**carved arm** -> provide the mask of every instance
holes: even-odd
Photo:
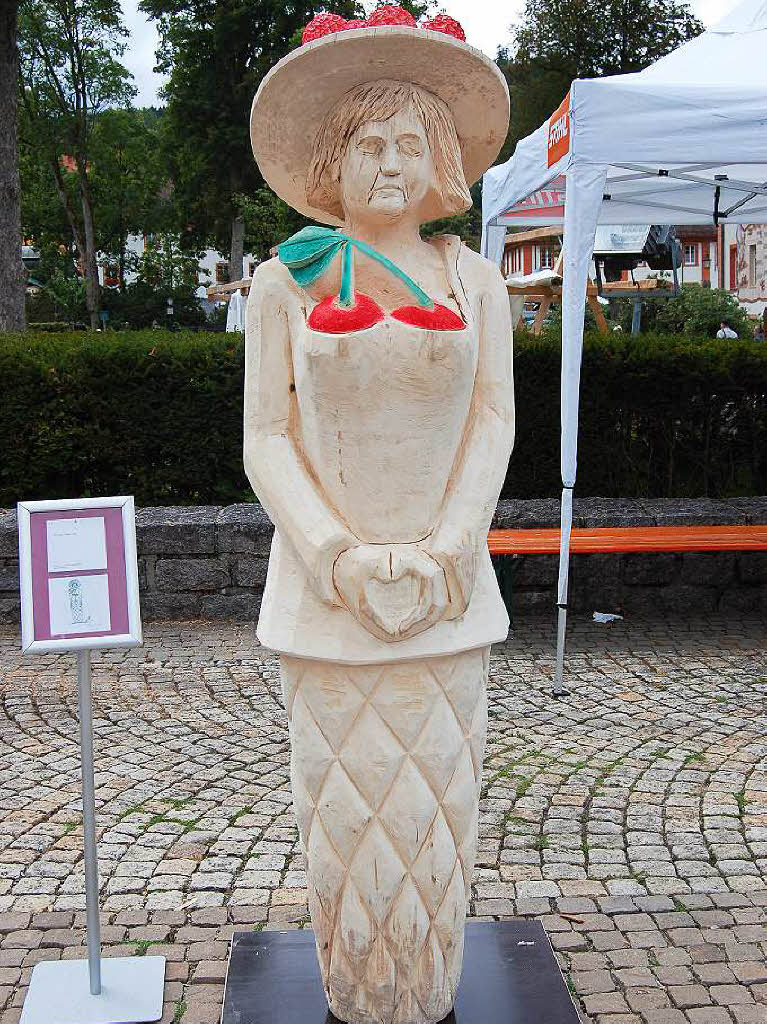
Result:
[[[307,470],[302,454],[297,447],[291,427],[295,422],[297,413],[285,287],[279,276],[281,268],[272,262],[260,266],[254,277],[249,296],[246,321],[246,352],[244,418],[244,468],[254,491],[279,532],[290,542],[304,565],[310,584],[318,595],[328,603],[340,605],[341,601],[333,583],[333,566],[341,551],[360,543],[329,508]]]
[[[434,530],[423,546],[445,569],[450,597],[450,608],[444,617],[455,618],[466,610],[473,588],[476,562],[486,538],[504,479],[514,440],[514,398],[511,317],[506,287],[498,269],[488,266],[486,282],[480,298],[478,364],[468,421],[439,518]]]

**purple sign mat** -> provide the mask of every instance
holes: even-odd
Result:
[[[130,632],[127,578],[125,559],[122,510],[121,506],[103,507],[34,512],[30,513],[30,535],[34,640],[42,640],[123,635]],[[106,564],[95,568],[68,568],[62,571],[51,571],[49,557],[49,524],[58,520],[101,518],[104,523]],[[105,577],[109,604],[108,627],[87,631],[53,632],[51,620],[51,582],[60,579],[73,581],[69,599],[76,605],[82,598],[81,591],[89,585],[85,582],[89,577]],[[95,580],[91,587],[98,587]]]

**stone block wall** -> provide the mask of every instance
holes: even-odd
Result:
[[[142,612],[145,619],[190,618],[255,620],[265,580],[273,526],[258,504],[223,506],[145,508],[136,513]],[[571,606],[574,610],[685,615],[716,610],[735,613],[767,611],[767,552],[724,552],[720,553],[591,554],[573,556],[571,571]],[[767,524],[767,497],[722,500],[707,499],[679,501],[579,498],[574,503],[574,526],[617,526]],[[510,591],[513,612],[554,611],[558,558],[554,555],[526,555],[504,558],[502,573]],[[0,623],[17,624],[19,619],[16,513],[0,513]],[[500,502],[493,525],[502,528],[558,527],[559,502],[550,500]]]

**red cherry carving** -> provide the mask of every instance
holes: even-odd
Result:
[[[344,30],[347,31],[355,29],[360,29],[369,27],[367,20],[363,19],[352,19],[347,22]]]
[[[347,23],[346,19],[339,15],[330,13],[320,13],[313,18],[304,28],[302,36],[302,43],[304,44],[320,38],[332,33],[342,31],[347,28]]]
[[[397,25],[417,28],[415,19],[410,13],[400,6],[396,4],[382,4],[371,14],[367,20],[370,27],[389,25]]]
[[[425,307],[413,305],[398,308],[391,313],[392,318],[415,327],[435,331],[456,331],[466,329],[466,324],[454,311],[436,302],[431,310]]]
[[[315,306],[308,318],[308,326],[314,331],[330,334],[346,334],[366,329],[383,320],[384,316],[382,309],[372,298],[357,291],[355,304],[349,308],[339,305],[337,297],[328,297]]]
[[[445,33],[450,35],[462,41],[466,42],[466,35],[460,23],[454,19],[444,14],[440,14],[422,23],[421,27],[428,30]]]

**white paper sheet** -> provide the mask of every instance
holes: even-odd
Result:
[[[108,574],[92,576],[73,576],[50,579],[48,584],[49,590],[50,627],[52,635],[78,635],[111,630],[111,620],[109,603]]]
[[[107,568],[105,520],[101,515],[94,517],[77,517],[48,520],[46,524],[47,534],[48,569],[49,573],[62,572],[77,570],[95,570]]]

